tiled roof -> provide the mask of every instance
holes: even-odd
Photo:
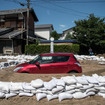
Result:
[[[12,14],[16,14],[23,13],[27,12],[27,8],[22,8],[20,9],[16,9],[8,10],[4,10],[0,11],[0,16]],[[38,21],[38,19],[32,7],[31,9],[30,7],[29,11],[32,12],[32,13],[34,17],[35,21]]]
[[[52,24],[41,24],[39,25],[35,25],[35,29],[39,29],[48,28],[52,27],[52,29],[54,29]]]
[[[15,31],[12,31],[8,33],[1,35],[0,38],[12,38],[16,36],[21,34],[21,31],[17,30],[13,30]]]

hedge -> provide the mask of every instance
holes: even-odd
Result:
[[[29,44],[31,45],[26,45],[25,48],[25,54],[31,54],[31,55],[45,53],[50,53],[50,45],[41,45]],[[54,45],[54,52],[59,53],[57,52],[66,53],[79,53],[79,45],[78,44],[74,44],[72,45]]]

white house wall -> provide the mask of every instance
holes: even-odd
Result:
[[[47,39],[48,41],[50,38],[50,31],[53,31],[49,29],[36,29],[35,31],[35,35],[36,34],[42,37]]]

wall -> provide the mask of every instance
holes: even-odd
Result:
[[[50,38],[50,30],[48,29],[35,29],[35,33],[40,36],[47,39],[48,41]]]

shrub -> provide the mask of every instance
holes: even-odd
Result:
[[[31,54],[31,55],[45,53],[50,53],[50,45],[41,45],[29,44],[31,45],[26,45],[25,48],[25,54]],[[78,53],[79,51],[79,45],[78,44],[75,44],[71,45],[54,45],[54,52],[57,53],[59,52],[64,53]]]

